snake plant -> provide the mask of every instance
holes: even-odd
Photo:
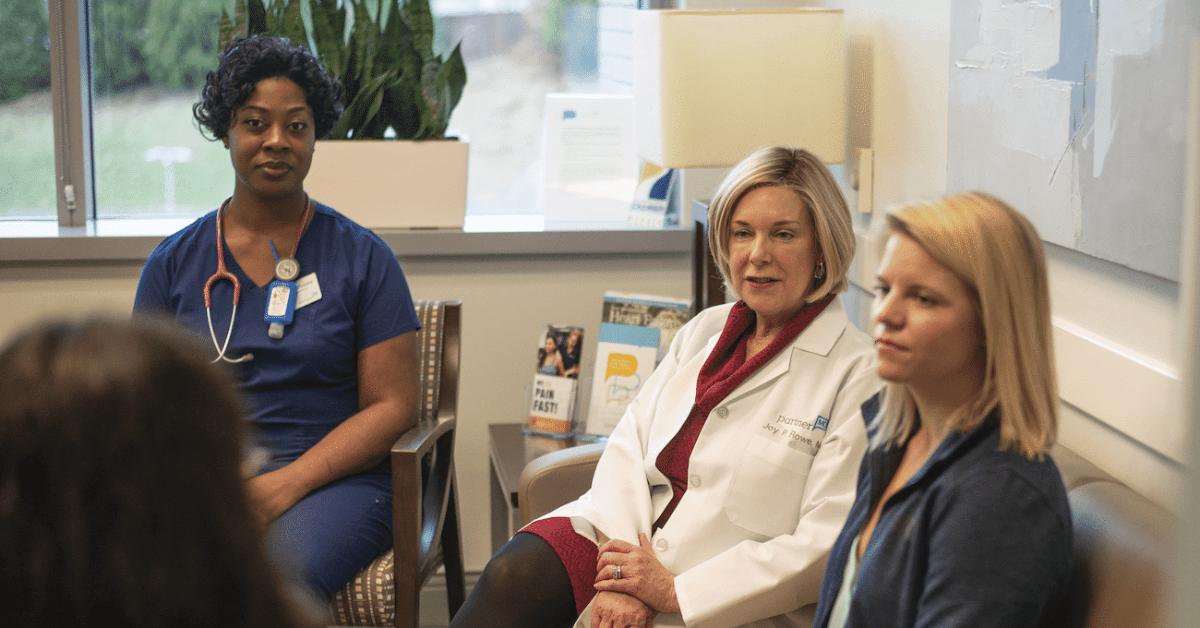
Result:
[[[228,8],[223,12],[219,38],[221,50],[234,37],[262,34],[285,36],[295,43],[304,43],[346,89],[345,113],[332,132],[331,139],[383,139],[389,127],[398,139],[418,140],[443,139],[453,108],[459,103],[467,78],[459,44],[444,58],[433,50],[434,22],[428,0],[234,0],[232,16]]]

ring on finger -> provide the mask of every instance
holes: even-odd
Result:
[[[622,573],[621,565],[614,565],[613,570],[612,579],[619,579],[623,578]]]

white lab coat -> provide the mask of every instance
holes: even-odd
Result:
[[[689,487],[666,525],[650,537],[658,559],[673,573],[681,613],[659,613],[654,625],[717,628],[740,626],[810,626],[817,598],[827,557],[853,503],[858,468],[867,445],[860,405],[880,388],[871,340],[850,323],[840,299],[836,297],[797,339],[731,392],[709,415],[689,460]],[[610,438],[596,470],[589,492],[546,516],[570,516],[577,531],[595,540],[595,528],[611,537],[638,545],[638,532],[647,533],[673,495],[668,480],[655,466],[658,455],[680,428],[694,404],[698,373],[719,337],[733,304],[726,304],[703,311],[679,331],[667,355],[628,408]],[[587,608],[576,626],[589,626],[591,606]]]

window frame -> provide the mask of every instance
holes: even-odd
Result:
[[[51,77],[57,221],[60,228],[86,227],[96,216],[94,195],[95,183],[92,155],[92,113],[91,64],[89,48],[89,0],[48,0],[50,48],[52,56]]]

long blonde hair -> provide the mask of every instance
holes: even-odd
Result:
[[[979,392],[952,416],[950,428],[962,432],[976,428],[998,407],[1001,450],[1014,449],[1030,459],[1041,457],[1054,443],[1057,425],[1057,395],[1051,330],[1049,293],[1044,251],[1035,228],[1024,216],[994,196],[980,192],[970,192],[900,207],[887,212],[888,230],[911,238],[970,287],[985,339],[985,377]],[[872,446],[902,445],[916,428],[916,410],[912,394],[904,384],[887,384]]]
[[[815,155],[804,149],[782,146],[769,146],[757,150],[737,164],[719,185],[710,206],[708,239],[714,260],[723,276],[726,288],[731,293],[736,294],[730,275],[730,261],[728,249],[731,221],[737,205],[746,194],[759,187],[778,186],[792,190],[800,197],[809,211],[826,270],[824,278],[816,283],[805,301],[812,303],[831,293],[836,294],[847,290],[849,269],[854,257],[856,241],[849,209],[840,189],[828,169]]]

